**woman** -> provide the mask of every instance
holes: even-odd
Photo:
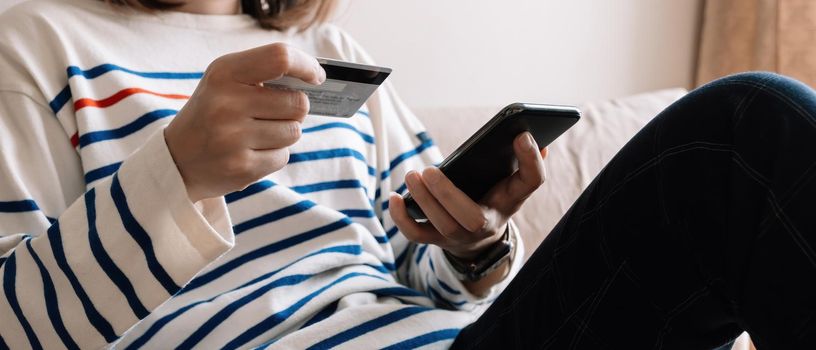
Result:
[[[113,345],[118,348],[262,347],[301,348],[407,348],[428,345],[495,348],[501,346],[567,348],[714,348],[747,328],[762,347],[812,343],[813,289],[809,250],[814,221],[803,212],[812,207],[814,155],[799,151],[814,144],[812,91],[783,78],[764,74],[736,76],[696,91],[660,115],[616,157],[570,211],[503,294],[497,296],[520,267],[520,253],[485,261],[485,252],[518,239],[509,218],[543,179],[540,153],[525,133],[514,141],[521,171],[499,184],[481,204],[463,197],[435,168],[412,172],[440,160],[424,130],[386,84],[353,119],[341,120],[306,115],[308,102],[301,93],[260,88],[258,82],[287,74],[318,85],[325,77],[312,55],[370,63],[358,45],[338,29],[324,24],[299,31],[290,29],[322,17],[327,5],[319,1],[202,1],[171,4],[144,0],[130,5],[170,9],[148,12],[91,0],[34,1],[3,14],[0,47],[0,109],[3,173],[0,199],[3,253],[0,346],[91,348]],[[421,225],[408,219],[401,199],[390,193],[408,188],[431,220]],[[462,274],[462,262],[490,265],[490,269]],[[498,297],[483,316],[460,332]],[[261,30],[255,20],[278,30]]]

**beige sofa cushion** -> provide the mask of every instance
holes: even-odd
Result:
[[[514,218],[523,235],[528,257],[602,168],[635,133],[659,112],[687,92],[682,89],[669,89],[603,102],[585,104],[581,106],[582,118],[574,127],[549,146],[549,157],[546,161],[547,181],[531,198]],[[444,154],[448,154],[493,116],[502,106],[484,107],[420,109],[415,110]]]

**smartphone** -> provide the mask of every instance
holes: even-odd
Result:
[[[513,150],[513,140],[522,132],[529,131],[541,149],[548,145],[580,119],[580,112],[577,107],[526,103],[513,103],[504,108],[453,152],[439,165],[439,169],[461,190],[477,203],[494,186],[503,179],[512,175],[518,168],[518,163]],[[403,196],[409,216],[420,222],[428,220],[409,192],[408,193]]]

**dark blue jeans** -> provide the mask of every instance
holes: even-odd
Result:
[[[579,198],[507,288],[479,320],[461,331],[452,348],[515,349],[712,349],[724,345],[746,330],[760,349],[816,349],[816,143],[816,92],[799,82],[771,73],[746,73],[718,80],[689,93],[654,119],[621,150]]]

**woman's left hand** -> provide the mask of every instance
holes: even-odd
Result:
[[[408,189],[417,203],[426,215],[430,224],[418,223],[408,216],[403,198],[395,193],[391,193],[389,205],[391,215],[398,228],[410,241],[437,245],[457,257],[466,260],[475,258],[487,247],[501,239],[511,216],[518,211],[524,202],[545,180],[543,160],[547,153],[546,148],[540,151],[534,139],[527,131],[515,137],[513,148],[519,164],[518,171],[501,181],[488,192],[480,203],[475,202],[453,184],[438,168],[432,167],[425,169],[421,174],[413,170],[406,175],[405,179]]]

